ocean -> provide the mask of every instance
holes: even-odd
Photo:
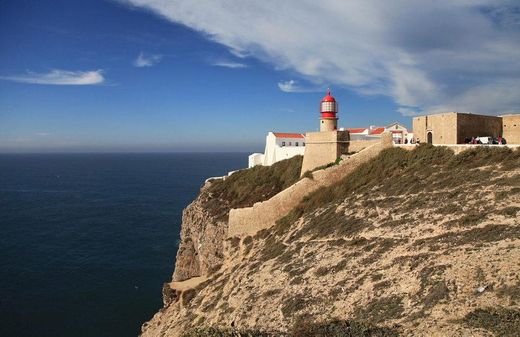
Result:
[[[247,166],[247,153],[177,154],[0,154],[0,161],[0,336],[53,336],[100,337],[137,336],[140,332],[140,326],[162,307],[162,284],[171,280],[179,238],[182,210],[195,198],[206,177],[225,175],[229,171]]]

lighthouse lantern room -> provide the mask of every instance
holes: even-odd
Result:
[[[329,89],[327,94],[322,100],[320,106],[320,111],[321,115],[320,120],[320,131],[333,131],[337,129],[337,121],[338,119],[336,115],[338,111],[338,106],[335,98],[331,94]]]

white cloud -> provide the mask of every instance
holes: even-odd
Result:
[[[278,110],[282,112],[294,113],[297,111],[291,108],[279,108]]]
[[[520,81],[520,11],[517,2],[510,0],[449,0],[429,1],[403,0],[387,1],[365,0],[322,0],[252,1],[229,2],[224,0],[199,1],[179,0],[119,0],[132,5],[147,8],[172,21],[199,31],[211,39],[226,46],[237,56],[251,56],[272,64],[275,68],[293,70],[304,79],[320,85],[324,83],[347,87],[364,94],[381,94],[391,96],[398,105],[408,109],[415,108],[428,112],[436,109],[459,110],[487,113],[500,113],[506,111],[519,111],[520,95],[509,86]],[[290,81],[278,84],[282,90],[295,91]]]
[[[217,61],[213,63],[212,64],[212,65],[221,67],[225,67],[235,69],[240,68],[244,68],[248,67],[248,65],[243,63],[234,62],[226,61]]]
[[[46,137],[51,135],[51,133],[45,132],[38,132],[34,134],[37,136],[42,137]]]
[[[145,54],[142,51],[134,61],[134,66],[139,67],[150,67],[160,62],[162,58],[162,55],[156,54]]]
[[[39,73],[29,72],[25,74],[8,76],[0,76],[0,79],[5,80],[23,83],[53,85],[91,85],[103,83],[105,80],[102,73],[102,70],[88,71],[68,71],[55,69],[47,73]]]
[[[293,80],[290,80],[286,81],[282,81],[278,83],[278,86],[281,91],[290,93],[301,92],[310,92],[323,91],[322,87],[315,86],[311,86],[307,87],[300,85],[297,81]]]
[[[396,110],[404,116],[407,117],[411,117],[420,115],[420,112],[416,109],[408,107],[400,107]]]

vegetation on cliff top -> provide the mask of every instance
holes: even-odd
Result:
[[[288,226],[302,216],[328,204],[341,202],[350,195],[367,191],[380,192],[389,197],[417,192],[430,192],[459,186],[463,182],[471,182],[479,186],[495,184],[512,184],[520,189],[520,177],[517,175],[497,181],[492,181],[495,172],[505,171],[520,167],[520,150],[512,150],[508,148],[494,148],[482,147],[465,151],[458,155],[454,155],[453,151],[445,147],[435,147],[427,144],[423,144],[411,152],[400,148],[392,148],[386,149],[376,158],[363,164],[338,183],[331,186],[322,188],[305,197],[301,204],[278,222]],[[488,169],[475,169],[483,166]]]
[[[520,310],[503,308],[487,308],[485,309],[477,309],[465,316],[463,322],[469,326],[484,329],[492,332],[495,336],[499,337],[518,336],[520,333]]]
[[[334,320],[326,322],[320,323],[302,320],[296,322],[290,331],[286,333],[278,332],[267,332],[256,330],[242,330],[230,328],[226,329],[209,327],[198,328],[184,334],[183,337],[395,337],[399,335],[396,331],[390,328],[374,326],[366,323],[354,321]]]
[[[210,197],[205,204],[206,208],[210,213],[218,218],[223,218],[227,216],[230,209],[237,208],[249,207],[257,202],[264,201],[270,198],[299,180],[303,157],[301,156],[296,156],[289,159],[278,162],[270,166],[256,166],[252,168],[236,172],[224,180],[214,180],[207,191]]]

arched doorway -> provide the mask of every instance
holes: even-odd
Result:
[[[433,142],[433,137],[432,132],[428,132],[427,135],[427,142],[428,144],[432,144]]]

